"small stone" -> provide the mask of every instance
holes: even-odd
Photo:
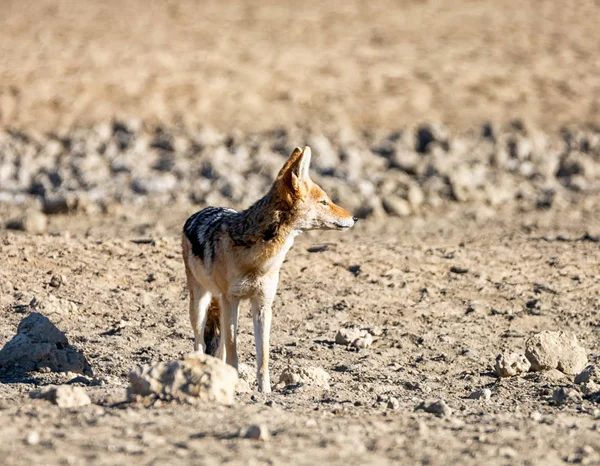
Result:
[[[387,403],[387,408],[395,410],[399,408],[400,407],[400,403],[398,399],[394,397],[390,397]]]
[[[50,386],[31,392],[30,397],[40,399],[45,399],[62,408],[74,408],[89,405],[91,401],[84,388],[70,385],[63,385],[59,386]]]
[[[570,388],[561,387],[553,391],[552,397],[554,401],[558,404],[564,404],[570,402],[581,402],[582,400],[581,394],[577,390]]]
[[[429,413],[435,414],[439,416],[450,416],[452,413],[452,409],[448,406],[444,400],[438,400],[436,401],[422,402],[417,406],[417,410],[421,409]]]
[[[580,387],[581,391],[584,395],[591,395],[596,393],[600,393],[600,384],[597,383],[593,381],[589,381],[579,385],[581,386]]]
[[[406,217],[410,215],[412,211],[410,202],[405,199],[399,197],[394,195],[389,195],[382,199],[382,204],[386,212],[390,215],[398,217]]]
[[[70,195],[55,194],[44,197],[43,202],[43,212],[48,215],[62,214],[66,214],[73,211],[77,209],[79,203],[78,198],[74,195]]]
[[[293,365],[289,365],[281,374],[278,386],[282,387],[293,385],[301,385],[310,388],[319,388],[329,390],[330,387],[328,381],[330,376],[324,369],[317,367]]]
[[[53,275],[50,280],[49,284],[51,287],[58,288],[66,283],[66,278],[62,275]]]
[[[516,353],[503,353],[497,356],[495,364],[495,373],[500,377],[510,377],[525,373],[529,370],[530,364],[524,355]]]
[[[255,424],[251,425],[242,432],[240,436],[244,438],[262,441],[268,441],[270,438],[270,433],[267,427],[263,424]]]
[[[351,346],[358,349],[365,349],[371,346],[373,342],[373,340],[372,336],[368,333],[367,333],[362,337],[360,337],[355,340],[351,343]]]
[[[342,345],[350,346],[361,349],[371,346],[373,339],[368,330],[362,328],[356,324],[352,323],[345,323],[338,331],[335,338],[335,343]]]
[[[31,431],[26,435],[25,439],[25,443],[31,446],[33,446],[39,444],[40,440],[40,436],[38,432],[36,431]]]
[[[579,374],[585,367],[587,363],[587,357],[585,349],[581,347],[576,337],[561,331],[542,331],[529,338],[526,342],[526,346],[525,355],[531,364],[531,370],[536,371],[553,369],[557,369],[566,374],[572,375]]]
[[[530,415],[530,418],[535,421],[537,422],[541,422],[543,419],[543,417],[541,413],[537,411],[533,411]]]
[[[357,326],[347,326],[339,329],[336,335],[335,340],[336,343],[342,345],[349,345],[355,340],[360,337],[360,328]]]
[[[484,388],[486,389],[478,390],[473,392],[469,395],[469,399],[474,399],[486,401],[490,400],[491,396],[492,393],[490,389]]]
[[[47,217],[43,213],[38,211],[39,210],[29,209],[20,220],[21,229],[26,232],[33,234],[42,234],[46,232],[48,227],[48,221]]]

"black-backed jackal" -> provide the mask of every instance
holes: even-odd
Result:
[[[194,214],[186,221],[183,232],[183,254],[190,297],[189,312],[195,340],[193,349],[220,357],[237,369],[238,365],[237,344],[238,307],[241,300],[251,300],[256,350],[258,389],[270,393],[269,362],[269,340],[272,315],[271,306],[276,293],[280,268],[297,234],[305,230],[320,229],[346,229],[352,227],[358,219],[332,202],[324,191],[309,178],[311,151],[309,147],[295,149],[279,173],[269,192],[247,210],[239,212],[226,208],[208,207]]]

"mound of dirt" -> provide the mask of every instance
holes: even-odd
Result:
[[[36,371],[71,372],[92,376],[93,372],[90,363],[82,353],[70,345],[65,334],[61,331],[46,317],[40,313],[34,312],[20,322],[17,329],[17,335],[0,350],[0,369],[4,371]]]

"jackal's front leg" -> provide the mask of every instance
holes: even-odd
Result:
[[[269,394],[271,391],[269,368],[270,333],[272,317],[272,296],[268,297],[263,296],[252,299],[252,306],[256,351],[258,390]]]

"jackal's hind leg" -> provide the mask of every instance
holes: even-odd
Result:
[[[212,298],[211,293],[203,289],[200,284],[188,269],[187,275],[189,295],[189,312],[190,320],[194,336],[194,351],[205,352],[204,329],[206,323],[207,311]]]

